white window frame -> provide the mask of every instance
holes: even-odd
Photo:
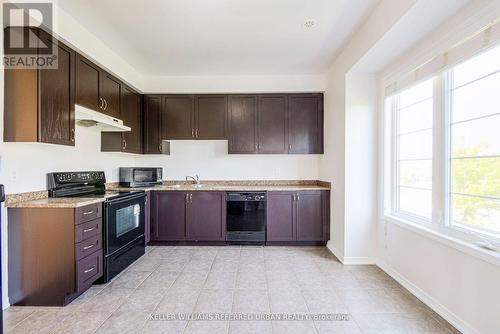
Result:
[[[399,140],[398,136],[399,130],[399,94],[389,97],[390,101],[389,116],[391,120],[390,131],[391,148],[390,187],[391,198],[390,205],[390,215],[397,218],[414,222],[425,226],[432,227],[434,218],[434,176],[433,176],[432,187],[433,200],[432,203],[433,210],[431,215],[432,219],[428,219],[422,216],[398,210],[399,206],[399,191],[400,187],[399,180],[399,170],[398,166],[399,158]],[[435,134],[434,115],[433,117],[433,163],[432,174],[434,175],[435,143],[434,138]],[[433,97],[433,110],[435,107],[435,101],[434,97],[436,93],[436,83],[434,80]],[[419,84],[422,82],[417,82],[414,86]]]
[[[398,134],[398,94],[384,98],[384,127],[386,132],[390,132],[390,135],[384,134],[385,140],[391,142],[384,144],[385,152],[390,155],[390,159],[383,159],[391,165],[385,167],[385,175],[390,181],[385,183],[384,198],[384,218],[391,219],[416,225],[431,229],[441,234],[470,242],[476,242],[482,240],[487,240],[500,244],[500,234],[493,233],[480,229],[476,229],[472,226],[453,224],[451,220],[451,132],[451,120],[452,102],[451,87],[453,80],[453,69],[449,69],[434,77],[433,88],[433,126],[432,181],[432,219],[398,211],[399,189],[398,160],[399,145]],[[417,85],[425,80],[414,83]]]

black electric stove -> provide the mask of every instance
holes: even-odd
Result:
[[[103,207],[103,251],[104,255],[103,272],[103,278],[97,282],[106,283],[140,257],[145,254],[145,207],[146,195],[143,190],[119,191],[106,191],[105,186],[106,181],[104,171],[88,171],[86,172],[63,172],[49,173],[47,177],[47,185],[50,197],[71,197],[104,198]]]

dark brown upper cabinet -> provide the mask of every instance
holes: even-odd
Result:
[[[45,31],[38,29],[32,29],[44,44],[52,44],[58,51],[57,61],[58,65],[56,69],[5,69],[4,75],[5,79],[4,90],[4,141],[9,142],[38,142],[74,146],[75,124],[74,112],[75,94],[74,80],[75,76],[75,52],[69,47],[58,41]]]
[[[76,104],[101,112],[113,117],[120,118],[120,100],[122,85],[120,81],[81,55],[77,54],[76,65]]]
[[[258,119],[258,153],[276,154],[287,153],[288,148],[287,141],[287,99],[286,95],[280,95],[276,96],[259,96]]]
[[[79,54],[76,54],[76,103],[83,106],[94,110],[101,111],[100,89],[100,73],[101,71],[99,67]]]
[[[143,124],[142,109],[142,99],[141,95],[131,88],[124,85],[121,91],[121,99],[120,103],[122,106],[120,116],[126,126],[130,127],[132,131],[120,132],[101,132],[101,152],[122,152],[139,154],[142,153]]]
[[[103,106],[102,108],[105,114],[113,117],[120,118],[121,116],[121,93],[122,85],[120,81],[108,73],[102,70],[101,75],[101,85],[100,96],[102,99]]]
[[[163,96],[162,119],[162,128],[163,130],[162,139],[168,140],[187,139],[195,139],[194,114],[194,97],[189,95],[181,95],[177,96],[173,95]]]
[[[205,96],[195,96],[195,135],[196,139],[209,140],[227,139],[226,133],[227,105],[227,96],[221,95],[207,95]]]
[[[288,153],[293,154],[323,154],[323,94],[290,94],[288,100]]]
[[[122,133],[123,151],[129,153],[142,153],[142,137],[143,139],[142,131],[143,127],[142,106],[142,96],[138,93],[129,87],[124,86],[121,95],[121,117],[125,125],[131,127],[131,131]]]
[[[258,105],[257,96],[241,95],[243,96],[230,96],[229,99],[228,122],[229,126],[229,141],[228,143],[229,153],[243,154],[256,153],[258,149],[257,130],[257,115]]]
[[[144,116],[143,120],[144,128],[144,143],[143,154],[158,154],[162,153],[162,109],[162,95],[144,95],[144,110],[143,114]]]
[[[229,144],[228,148],[229,154],[248,154],[252,153],[263,154],[316,154],[323,153],[323,94],[264,94],[256,96],[252,95],[230,96],[228,117],[229,127]]]

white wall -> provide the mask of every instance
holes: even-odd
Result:
[[[345,154],[345,245],[344,261],[350,263],[374,263],[376,241],[375,237],[376,233],[377,201],[377,131],[378,81],[376,75],[348,73],[346,81],[346,109],[345,123],[346,127],[345,140],[346,149]]]
[[[352,222],[346,219],[346,205],[346,150],[352,149],[346,145],[346,131],[357,131],[356,124],[352,123],[346,124],[346,75],[354,66],[404,15],[414,5],[417,0],[388,0],[381,2],[349,41],[340,54],[333,62],[326,76],[325,111],[325,153],[320,162],[320,176],[322,180],[334,182],[334,188],[332,192],[331,217],[331,239],[328,246],[337,257],[344,262],[349,261],[349,254],[346,254],[346,244],[345,227]],[[348,198],[356,198],[357,191],[353,190]],[[373,143],[370,151],[376,150],[376,143]],[[366,254],[362,257],[369,258],[374,254]],[[366,202],[365,205],[371,206],[374,204]]]
[[[497,334],[500,328],[500,318],[497,313],[500,308],[500,268],[497,262],[485,260],[488,256],[470,246],[458,247],[459,243],[432,236],[432,234],[390,221],[381,216],[379,225],[378,259],[376,263],[385,270],[464,333]],[[500,17],[500,1],[473,1],[464,8],[385,69],[381,74],[382,81],[381,87],[449,48]],[[383,209],[382,196],[382,185],[384,180],[380,178],[380,213]]]
[[[144,92],[151,93],[161,92],[182,93],[248,93],[271,92],[323,92],[325,89],[325,75],[286,75],[262,76],[254,75],[252,76],[149,76],[145,77],[145,83]]]

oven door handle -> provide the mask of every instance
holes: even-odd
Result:
[[[107,207],[118,204],[126,202],[133,200],[144,198],[147,196],[146,193],[142,193],[137,195],[124,198],[120,198],[115,200],[110,200],[106,202],[105,202]]]

